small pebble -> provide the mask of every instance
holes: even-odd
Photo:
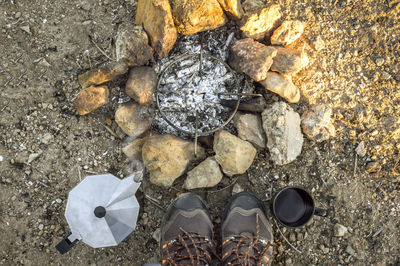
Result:
[[[15,19],[17,19],[21,17],[21,12],[16,12],[15,17]]]
[[[377,66],[382,66],[383,65],[385,60],[382,58],[377,58],[375,63],[376,63]]]
[[[347,246],[346,251],[348,254],[353,255],[354,255],[355,251],[351,246]]]
[[[55,201],[60,204],[61,202],[62,204],[62,200],[59,198],[58,197]]]
[[[391,75],[385,71],[382,71],[381,74],[382,78],[386,80],[387,80],[391,78]]]
[[[39,224],[38,228],[40,229],[38,230],[43,230],[44,226],[43,224]]]
[[[358,156],[363,157],[366,155],[365,145],[363,141],[361,141],[358,145],[356,149],[355,150]]]
[[[345,235],[348,231],[347,227],[344,226],[338,223],[336,225],[335,223],[334,230],[334,235],[337,237],[341,237]]]
[[[83,168],[84,170],[88,170],[89,167],[86,165],[84,165]]]
[[[2,162],[4,158],[2,158],[4,157],[0,155],[0,162]]]
[[[152,236],[154,240],[155,239],[159,244],[160,240],[161,232],[160,228],[157,228],[154,232]]]

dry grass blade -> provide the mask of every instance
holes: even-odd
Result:
[[[107,58],[112,61],[116,61],[114,60],[106,54],[104,50],[99,47],[96,42],[95,43],[93,39],[89,34],[89,38],[90,40],[100,52],[101,53]]]

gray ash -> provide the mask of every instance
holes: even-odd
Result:
[[[158,93],[159,105],[165,116],[168,120],[181,130],[194,133],[196,129],[196,114],[198,123],[198,134],[201,135],[205,132],[211,131],[221,126],[226,122],[235,110],[220,104],[220,99],[237,99],[237,95],[219,95],[219,93],[235,93],[240,92],[251,93],[255,90],[251,81],[244,75],[233,72],[225,63],[227,59],[230,45],[236,40],[235,35],[236,28],[229,25],[218,29],[181,37],[172,51],[169,57],[158,61],[156,67],[160,81]],[[172,133],[178,135],[182,135],[165,121],[158,111],[155,120],[155,124],[160,133]],[[202,50],[202,60],[199,59]],[[238,89],[237,80],[240,89]]]

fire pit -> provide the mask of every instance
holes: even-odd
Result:
[[[226,49],[233,38],[233,31],[229,34],[209,34],[201,33],[185,37],[180,40],[175,50],[175,54],[159,63],[159,77],[155,94],[155,98],[160,117],[156,119],[161,128],[165,122],[175,130],[184,134],[192,136],[197,141],[197,137],[209,135],[224,127],[232,120],[238,109],[241,97],[260,95],[249,93],[253,91],[253,86],[249,85],[244,75],[235,72],[225,61],[227,57]],[[221,100],[230,100],[236,102],[231,107],[221,104]]]

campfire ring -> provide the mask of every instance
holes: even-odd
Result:
[[[157,107],[163,119],[171,126],[175,129],[183,133],[193,136],[197,140],[197,136],[206,136],[211,134],[226,126],[233,118],[237,111],[240,103],[240,95],[241,97],[240,89],[240,85],[236,73],[232,70],[230,66],[222,60],[216,57],[209,54],[205,54],[204,55],[202,51],[200,54],[189,54],[180,56],[175,60],[167,65],[164,70],[160,73],[155,93],[156,103],[157,101]],[[176,64],[181,62],[184,60],[197,57],[200,62],[200,71],[202,62],[204,58],[209,58],[223,64],[227,71],[231,73],[234,79],[234,83],[237,89],[237,92],[228,93],[224,93],[218,94],[218,99],[222,95],[233,95],[237,96],[237,101],[230,116],[219,126],[207,131],[199,132],[198,127],[198,115],[196,110],[196,116],[195,127],[194,131],[189,131],[181,128],[174,124],[167,116],[165,112],[160,105],[160,91],[161,83],[163,76],[170,68]]]

